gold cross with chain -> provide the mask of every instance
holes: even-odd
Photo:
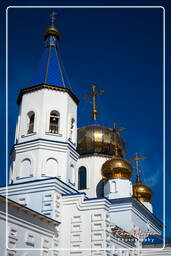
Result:
[[[103,94],[105,91],[106,90],[102,90],[96,91],[96,85],[94,84],[90,87],[92,87],[92,93],[88,94],[85,94],[84,97],[86,99],[90,97],[92,97],[92,101],[91,103],[93,107],[92,112],[92,120],[97,120],[97,113],[98,115],[96,100],[96,96],[99,95]]]
[[[138,152],[135,152],[135,158],[130,159],[128,160],[133,161],[133,159],[136,163],[135,169],[136,167],[136,169],[138,177],[140,173],[139,164],[140,159],[141,160],[145,160],[146,158],[147,157],[143,156],[140,157]]]

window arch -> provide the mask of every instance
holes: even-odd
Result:
[[[79,190],[86,189],[87,187],[87,171],[85,167],[83,166],[81,166],[78,171],[78,188]]]
[[[50,112],[50,117],[49,128],[49,132],[52,133],[57,133],[55,134],[59,133],[59,125],[60,115],[58,111],[54,110]]]
[[[30,134],[34,132],[34,127],[35,117],[35,113],[33,111],[29,111],[31,112],[28,112],[27,117],[28,115],[28,127],[27,134]]]

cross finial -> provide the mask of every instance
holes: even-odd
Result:
[[[55,17],[57,14],[57,13],[53,11],[50,15],[52,26],[54,26]]]
[[[92,120],[97,120],[97,112],[98,114],[96,100],[96,96],[99,95],[103,94],[105,91],[103,90],[96,91],[96,85],[94,84],[90,87],[92,87],[92,93],[88,94],[85,94],[84,97],[86,99],[90,97],[92,97],[92,101],[91,103],[93,107],[92,112]]]
[[[138,152],[135,152],[135,158],[130,159],[130,161],[134,161],[133,160],[136,162],[136,166],[135,166],[137,173],[138,177],[140,173],[139,165],[139,161],[141,160],[145,160],[146,158],[147,157],[143,156],[140,157]]]
[[[117,122],[113,122],[112,124],[114,129],[116,129]]]
[[[118,127],[117,129],[116,125],[117,127],[117,122],[114,122],[112,123],[114,131],[122,131],[126,129],[125,127]]]

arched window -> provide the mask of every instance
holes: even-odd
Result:
[[[47,158],[46,165],[46,174],[47,176],[56,177],[58,176],[58,164],[57,160],[53,158],[49,158],[48,160]]]
[[[20,172],[21,177],[29,177],[31,174],[31,160],[29,159],[24,159],[21,163],[21,174]]]
[[[30,111],[28,114],[28,129],[27,133],[30,134],[34,132],[34,128],[35,114],[33,111]]]
[[[85,167],[83,166],[79,168],[78,175],[78,189],[80,190],[88,188],[87,187],[87,172]]]
[[[52,112],[51,110],[50,116],[49,131],[51,133],[57,133],[55,134],[59,133],[59,123],[60,115],[58,111],[53,110]]]

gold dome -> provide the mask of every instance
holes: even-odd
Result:
[[[94,125],[90,125],[85,127],[82,127],[78,129],[78,140],[77,149],[80,155],[98,155],[113,156],[114,154],[114,146],[118,146],[119,153],[121,156],[125,156],[126,152],[125,144],[124,140],[121,136],[116,130],[99,125],[95,124]]]
[[[146,185],[141,182],[140,177],[141,176],[137,175],[136,183],[133,186],[133,196],[137,198],[139,200],[145,202],[150,202],[152,197],[152,190]]]
[[[124,179],[130,179],[132,172],[132,167],[130,163],[126,160],[121,157],[115,156],[113,158],[106,161],[102,166],[101,173],[103,178],[108,179],[113,179],[117,178]]]
[[[44,36],[45,39],[50,35],[56,36],[59,41],[60,39],[60,33],[58,29],[53,25],[52,25],[45,31]]]

